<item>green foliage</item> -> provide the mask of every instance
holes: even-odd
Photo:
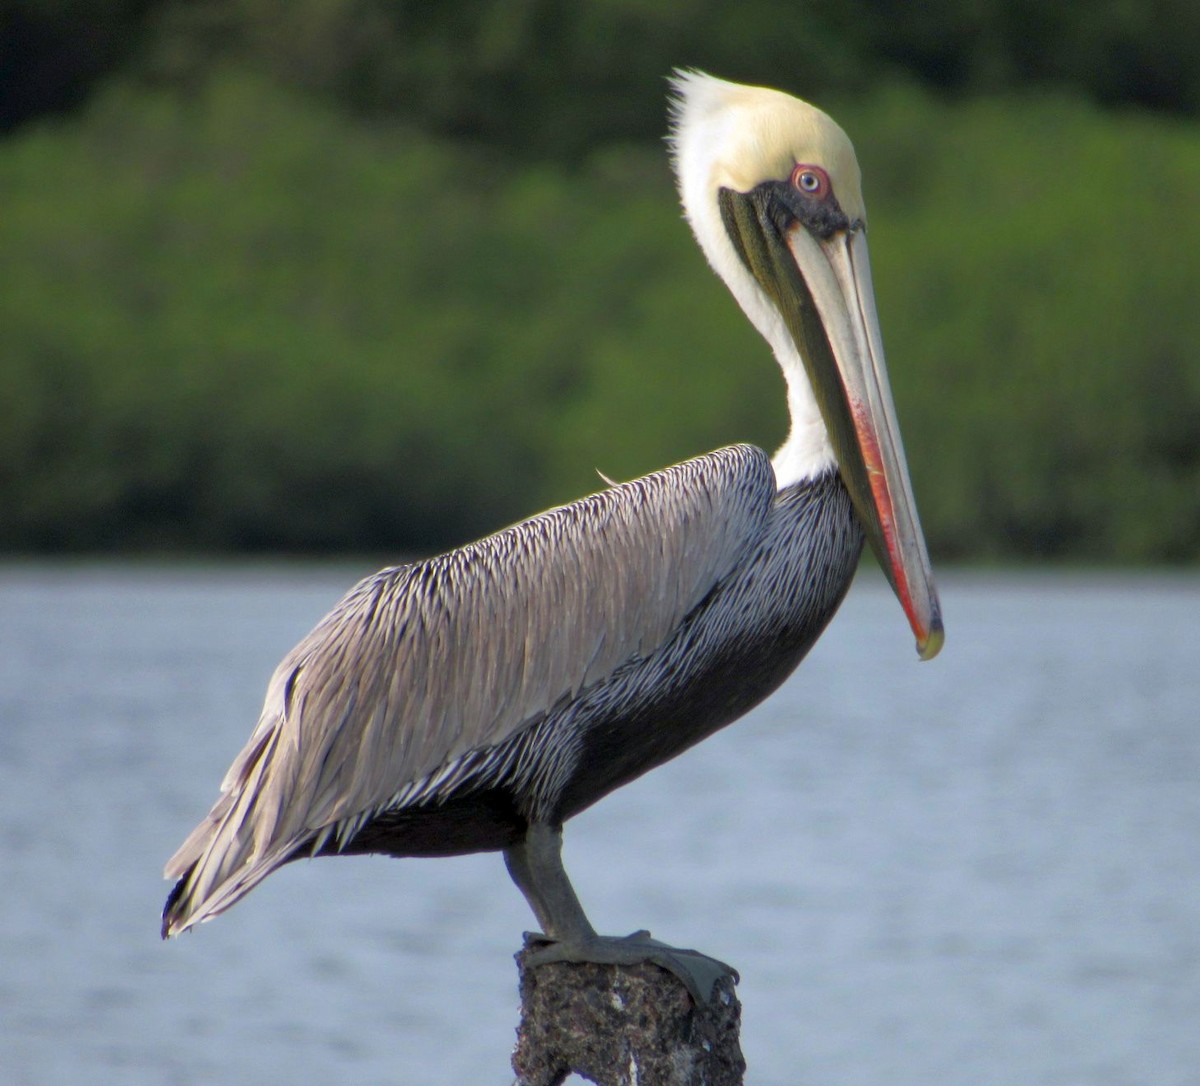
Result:
[[[220,62],[231,60],[363,116],[400,118],[437,134],[489,144],[523,156],[578,163],[586,154],[614,140],[655,139],[662,131],[664,76],[678,65],[707,66],[733,77],[775,72],[786,82],[797,69],[806,72],[812,86],[849,84],[847,49],[826,30],[833,0],[798,0],[782,6],[767,0],[747,0],[735,6],[710,0],[443,0],[433,4],[384,0],[211,0],[204,4],[181,0],[159,4],[158,20],[143,51],[143,70],[162,83],[196,85]]]
[[[97,99],[77,123],[40,126],[0,145],[0,382],[0,546],[10,551],[168,548],[410,551],[456,542],[600,485],[594,471],[625,478],[734,439],[774,446],[785,432],[782,386],[766,351],[704,263],[680,220],[662,148],[612,145],[574,167],[517,162],[389,122],[356,120],[261,78],[224,71],[187,96],[121,83]],[[1189,296],[1200,275],[1200,228],[1192,191],[1200,169],[1200,136],[1192,129],[1142,118],[1107,119],[1076,102],[1005,99],[950,107],[896,87],[829,106],[855,137],[866,178],[877,296],[917,493],[934,554],[957,559],[1050,556],[1112,561],[1195,560],[1200,553],[1200,370],[1193,361],[1200,311]]]
[[[290,548],[428,546],[481,531],[527,511],[530,502],[570,497],[598,483],[591,468],[612,453],[591,401],[603,367],[640,321],[639,279],[689,250],[661,153],[615,152],[577,180],[554,168],[511,170],[405,129],[373,130],[291,98],[259,80],[230,77],[193,102],[114,91],[96,104],[80,128],[46,129],[9,144],[0,158],[0,192],[10,213],[0,221],[0,273],[11,287],[0,300],[7,342],[0,364],[8,393],[0,403],[0,545],[20,549],[188,545]],[[611,471],[652,468],[644,453],[607,462]],[[590,449],[571,428],[591,428],[598,445]],[[658,252],[653,235],[677,235]],[[688,451],[676,428],[673,455]]]
[[[869,189],[878,298],[924,515],[939,552],[952,557],[1035,555],[1103,560],[1195,560],[1200,550],[1200,368],[1196,364],[1200,311],[1191,298],[1200,275],[1200,218],[1192,189],[1200,170],[1200,135],[1192,128],[1133,117],[1105,119],[1073,102],[1032,100],[979,102],[954,109],[932,109],[920,97],[895,92],[842,111],[856,136]]]
[[[236,64],[359,115],[396,118],[456,139],[468,138],[534,158],[574,162],[611,140],[652,139],[660,133],[662,76],[676,66],[692,66],[821,98],[904,76],[945,93],[993,94],[1056,86],[1108,105],[1130,103],[1194,117],[1200,107],[1200,6],[1192,0],[1088,0],[1068,5],[1032,0],[786,0],[352,0],[9,0],[0,38],[0,130],[82,102],[117,71],[138,74],[153,85],[195,89],[222,67]]]

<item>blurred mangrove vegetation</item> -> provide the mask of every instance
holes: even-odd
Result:
[[[786,4],[627,0],[401,3],[382,0],[8,0],[0,59],[0,549],[11,553],[426,550],[458,542],[602,485],[595,472],[624,479],[735,439],[775,446],[786,427],[781,380],[768,352],[704,262],[680,217],[665,153],[665,73],[678,64],[781,87],[818,101],[851,132],[864,170],[877,300],[916,492],[934,557],[959,561],[1195,562],[1200,556],[1200,202],[1200,8],[1189,2],[1080,5],[824,2]]]

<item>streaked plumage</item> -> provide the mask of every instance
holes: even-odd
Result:
[[[723,449],[557,508],[448,554],[383,571],[360,582],[282,662],[270,682],[259,725],[226,776],[217,804],[166,866],[177,881],[164,913],[163,935],[176,934],[225,910],[277,867],[300,856],[371,852],[408,856],[501,850],[552,942],[591,960],[659,959],[660,944],[603,941],[588,926],[557,859],[557,835],[564,820],[746,712],[788,676],[822,631],[849,587],[865,534],[881,554],[925,651],[940,645],[940,626],[883,375],[861,234],[861,197],[850,143],[823,114],[778,92],[739,87],[693,73],[679,77],[675,156],[686,211],[705,253],[773,347],[788,381],[793,431],[774,463],[749,445]],[[843,378],[857,440],[830,408],[823,382],[834,359],[839,369],[869,364],[871,411],[854,403],[855,378]],[[819,154],[834,188],[819,199],[779,187]],[[839,291],[859,292],[843,316]],[[776,267],[794,259],[803,279]]]

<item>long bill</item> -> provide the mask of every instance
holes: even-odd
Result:
[[[941,650],[944,636],[940,607],[913,495],[886,370],[875,304],[864,228],[858,223],[820,239],[796,221],[781,233],[751,195],[722,190],[722,215],[744,262],[778,308],[802,358],[830,436],[841,473],[869,541],[911,624],[920,658],[929,660]]]

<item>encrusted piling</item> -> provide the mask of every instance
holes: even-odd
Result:
[[[708,1002],[698,1006],[682,982],[668,971],[649,963],[627,966],[585,963],[550,963],[527,968],[524,950],[516,955],[520,976],[521,1016],[512,1063],[519,1086],[559,1086],[573,1072],[600,1086],[742,1086],[745,1067],[739,1041],[741,1007],[730,976],[719,979]]]

